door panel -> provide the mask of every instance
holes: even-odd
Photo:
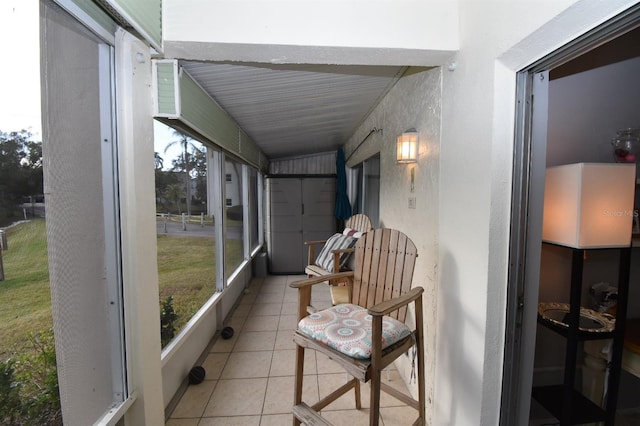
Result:
[[[301,181],[298,179],[282,179],[278,180],[270,179],[270,203],[271,229],[274,232],[302,232],[302,208]]]
[[[266,235],[271,273],[302,273],[307,263],[307,246],[303,243],[307,241],[324,240],[335,233],[336,223],[334,215],[335,197],[335,178],[309,178],[302,177],[298,178],[267,178],[268,227]]]
[[[303,179],[302,184],[303,214],[302,218],[303,222],[303,229],[304,233],[311,233],[314,235],[320,235],[319,239],[326,239],[334,233],[336,224],[334,214],[336,191],[336,183],[334,178],[315,178],[313,179]],[[305,236],[305,241],[308,240]]]

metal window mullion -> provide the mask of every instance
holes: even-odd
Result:
[[[368,166],[366,161],[367,160],[363,161],[361,171],[362,175],[361,184],[360,209],[360,213],[366,214],[365,209],[367,197],[367,188],[366,179]]]
[[[263,174],[258,169],[257,176],[257,209],[258,231],[258,242],[259,246],[264,246],[264,225],[263,220],[264,216],[263,205]]]
[[[214,150],[212,151],[214,170],[208,171],[212,173],[214,186],[212,191],[213,197],[214,212],[215,224],[214,228],[216,249],[216,290],[221,293],[226,286],[225,273],[225,252],[226,230],[226,217],[224,214],[224,209],[226,197],[225,182],[224,153]]]
[[[122,281],[118,178],[117,147],[115,120],[115,92],[114,73],[115,63],[113,47],[102,43],[99,47],[99,86],[100,118],[100,139],[102,170],[103,204],[105,247],[105,270],[109,305],[107,305],[109,325],[110,353],[114,402],[121,403],[128,398],[127,382],[125,340],[124,329],[124,307]]]
[[[523,72],[527,71],[533,74],[545,71],[550,71],[594,49],[603,45],[637,27],[637,23],[640,18],[640,4],[635,4],[616,16],[609,19],[607,23],[599,26],[578,37],[552,52],[540,60],[528,66]]]
[[[249,184],[250,180],[249,171],[249,166],[242,164],[242,180],[241,185],[243,209],[243,219],[242,223],[243,231],[243,251],[244,259],[247,260],[250,258],[251,247],[251,233],[249,228],[253,216],[249,204]]]

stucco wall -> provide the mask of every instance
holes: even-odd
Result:
[[[365,2],[358,0],[298,0],[294,1],[232,0],[163,0],[163,48],[167,56],[191,59],[223,60],[276,63],[368,64],[427,65],[437,64],[458,48],[457,15],[457,2],[448,0],[404,0]],[[375,52],[383,52],[382,57]]]
[[[425,316],[424,321],[426,338],[427,416],[431,416],[435,359],[433,355],[436,331],[435,327],[438,249],[437,237],[438,217],[438,175],[440,127],[441,68],[410,68],[368,117],[345,146],[345,156],[350,157],[347,165],[352,166],[379,152],[380,156],[380,227],[395,228],[407,234],[416,244],[418,256],[412,285],[425,287],[423,299]],[[396,159],[396,137],[408,128],[415,128],[419,133],[419,158],[416,164],[397,164]],[[411,366],[409,360],[403,358],[397,366],[405,381],[409,382]],[[374,133],[354,152],[356,148],[372,128],[382,128],[382,134]],[[416,209],[408,209],[409,197],[416,198]],[[414,173],[414,189],[411,193],[411,169]]]
[[[499,424],[507,281],[512,154],[514,135],[515,77],[517,71],[531,64],[635,2],[618,0],[603,2],[590,0],[540,1],[466,1],[459,1],[461,48],[455,59],[455,70],[443,72],[442,132],[440,162],[439,241],[440,249],[436,354],[435,403],[433,416],[435,425]]]

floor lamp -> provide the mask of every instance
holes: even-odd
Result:
[[[636,172],[636,164],[606,163],[580,163],[547,168],[546,172],[542,239],[546,243],[570,248],[572,252],[570,299],[569,304],[539,304],[539,322],[564,337],[567,341],[565,356],[563,384],[533,388],[532,396],[565,425],[601,421],[613,426],[615,419],[627,302]],[[588,249],[620,249],[617,320],[614,322],[595,312],[581,307],[583,261]],[[578,342],[598,339],[613,339],[613,343],[608,382],[609,393],[604,408],[594,404],[574,388]]]

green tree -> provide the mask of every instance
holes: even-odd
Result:
[[[158,211],[165,211],[173,206],[168,205],[169,200],[167,198],[167,189],[169,185],[176,184],[183,190],[180,183],[181,180],[179,174],[171,171],[167,171],[159,169],[156,169],[155,174],[156,202]]]
[[[178,210],[178,214],[181,214],[181,205],[180,201],[184,194],[184,188],[179,184],[169,184],[166,189],[165,197],[167,201],[176,206]]]
[[[183,164],[182,157],[177,158],[172,161],[173,170],[189,170],[189,181],[192,182],[189,189],[193,190],[193,182],[195,182],[196,194],[191,193],[191,198],[200,201],[206,200],[206,183],[207,169],[206,152],[204,148],[200,148],[194,145],[191,148],[188,158],[189,165]]]
[[[17,208],[23,197],[39,195],[43,193],[42,150],[41,142],[31,141],[32,134],[25,130],[6,133],[0,131],[0,225],[12,222],[17,216]]]
[[[164,159],[160,155],[158,152],[154,152],[154,169],[157,171],[162,169],[164,165]]]
[[[174,170],[180,171],[184,172],[184,185],[186,190],[187,214],[191,216],[191,192],[190,177],[191,179],[190,167],[189,148],[198,149],[191,138],[176,130],[173,131],[173,136],[179,138],[167,144],[164,151],[166,153],[172,146],[179,145],[182,149],[181,158],[173,161]]]
[[[204,203],[207,201],[207,171],[206,148],[205,149],[194,151],[194,167],[196,183],[196,198]]]

